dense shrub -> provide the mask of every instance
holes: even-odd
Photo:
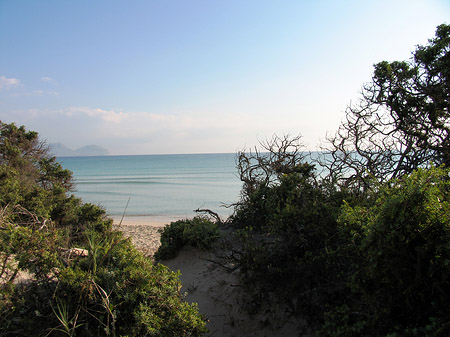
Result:
[[[26,130],[24,126],[18,127],[14,124],[7,124],[0,121],[0,207],[19,205],[39,218],[51,220],[59,228],[65,228],[67,235],[67,241],[75,242],[83,240],[82,234],[90,223],[94,223],[99,231],[111,229],[112,220],[106,218],[104,210],[95,205],[85,204],[79,199],[69,193],[72,187],[72,173],[61,166],[50,152],[45,142],[39,140],[38,133]],[[15,217],[19,214],[15,212],[10,216]],[[14,221],[20,219],[10,219]]]
[[[327,315],[330,326],[335,329],[338,325],[343,333],[332,335],[348,336],[350,330],[358,334],[378,336],[396,333],[400,335],[429,336],[446,336],[450,334],[449,308],[450,294],[450,194],[449,169],[433,168],[428,170],[419,170],[400,180],[394,180],[380,188],[376,202],[371,207],[352,207],[345,204],[340,220],[343,230],[349,232],[354,242],[353,257],[353,272],[349,281],[353,299],[344,306],[331,310]],[[352,307],[348,308],[348,303],[352,303]]]
[[[2,226],[7,225],[6,230],[0,232],[0,243],[2,250],[2,264],[7,267],[3,270],[1,279],[3,286],[0,299],[0,336],[45,336],[49,335],[108,336],[199,336],[206,331],[204,321],[198,313],[196,305],[190,305],[184,301],[180,293],[181,286],[178,274],[172,272],[162,265],[156,265],[133,247],[129,239],[124,239],[121,233],[110,231],[106,233],[96,231],[94,226],[85,233],[87,256],[63,255],[56,239],[58,232],[49,226],[45,229],[34,226],[20,226],[8,223],[3,219]],[[13,283],[17,271],[30,271],[33,276],[24,286],[18,286]]]
[[[316,182],[311,168],[305,165],[296,172],[284,175],[278,183],[258,189],[238,206],[232,219],[238,243],[228,257],[239,265],[242,277],[249,291],[269,300],[276,298],[289,302],[301,303],[294,315],[309,315],[310,322],[317,324],[321,336],[447,336],[450,332],[448,303],[450,299],[450,169],[441,168],[421,169],[398,180],[392,180],[382,185],[373,182],[370,191],[363,197],[335,191]]]
[[[192,219],[179,220],[171,223],[165,227],[161,232],[161,245],[155,255],[155,259],[160,260],[174,258],[185,245],[189,245],[195,247],[206,250],[210,249],[214,243],[219,237],[219,230],[217,224],[206,218],[197,216]]]
[[[336,251],[344,238],[338,230],[337,220],[343,195],[317,183],[312,166],[306,163],[292,168],[291,172],[280,177],[279,182],[268,186],[262,185],[241,202],[231,220],[232,225],[236,228],[235,234],[238,242],[229,258],[239,265],[243,279],[249,290],[265,293],[276,292],[278,298],[303,303],[301,309],[303,313],[316,316],[326,302],[347,290],[341,276],[347,268],[345,260]]]
[[[184,302],[180,292],[179,275],[160,265],[155,265],[134,248],[129,240],[123,238],[121,233],[112,230],[112,220],[106,217],[105,210],[95,205],[84,203],[69,193],[72,183],[72,173],[62,168],[51,155],[43,142],[39,141],[37,133],[0,121],[0,336],[199,336],[206,331],[205,323],[195,307]],[[25,283],[17,284],[20,274],[27,272]],[[196,229],[187,230],[187,239],[196,235]],[[82,250],[72,250],[73,246]],[[77,256],[77,252],[81,252],[83,256]]]
[[[380,185],[374,181],[369,192],[364,197],[338,192],[316,183],[308,166],[303,166],[303,170],[282,176],[278,184],[261,188],[239,205],[233,218],[239,245],[235,245],[229,258],[239,265],[242,277],[249,291],[269,300],[276,298],[286,302],[302,303],[293,315],[309,315],[310,322],[318,325],[320,336],[447,336],[450,332],[449,310],[450,288],[450,170],[443,168],[420,169],[403,178]],[[256,213],[260,222],[254,221]]]
[[[327,151],[321,154],[320,165],[324,171],[317,176],[310,165],[305,163],[298,137],[274,137],[262,145],[264,152],[239,152],[237,165],[243,186],[240,200],[231,219],[237,237],[227,258],[238,266],[248,290],[270,301],[274,298],[300,303],[300,312],[310,315],[322,336],[450,336],[450,313],[448,307],[450,288],[450,243],[449,169],[432,167],[433,162],[448,165],[449,151],[448,71],[450,26],[441,24],[427,46],[418,46],[410,62],[383,62],[376,64],[372,80],[364,86],[361,100],[347,110],[346,117],[336,134],[328,139]]]

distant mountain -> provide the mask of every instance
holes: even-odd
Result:
[[[53,143],[48,145],[50,145],[50,149],[53,155],[57,157],[76,156],[103,156],[109,154],[108,150],[99,146],[95,145],[88,145],[75,150],[70,149],[61,143]]]
[[[88,145],[73,151],[79,156],[102,156],[107,155],[109,154],[108,150],[99,146],[95,145]]]

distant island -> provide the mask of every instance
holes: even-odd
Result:
[[[48,145],[53,155],[57,157],[80,156],[102,156],[109,155],[109,151],[106,149],[96,145],[90,145],[84,146],[75,150],[73,150],[61,143],[52,143]]]

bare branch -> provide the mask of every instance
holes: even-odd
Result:
[[[223,222],[219,215],[215,212],[209,209],[202,209],[198,208],[193,212],[202,213],[206,213],[213,217],[219,224],[222,224]]]

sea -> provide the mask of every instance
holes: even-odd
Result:
[[[108,215],[116,219],[126,218],[140,218],[160,221],[190,218],[196,215],[195,209],[208,209],[217,213],[225,220],[234,210],[230,206],[238,201],[242,184],[238,177],[235,159],[236,153],[216,154],[133,155],[119,156],[58,157],[57,161],[65,168],[73,172],[75,186],[73,193],[84,201],[98,205],[104,208]]]

